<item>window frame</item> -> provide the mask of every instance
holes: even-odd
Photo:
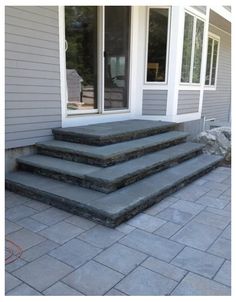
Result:
[[[207,46],[208,48],[208,41],[210,37],[213,41],[211,53],[211,57],[210,72],[210,79],[209,84],[205,84],[206,77],[206,73],[205,71],[204,82],[204,89],[207,90],[216,90],[217,85],[218,71],[219,56],[220,48],[220,36],[217,35],[211,32],[208,32]],[[217,53],[216,64],[215,81],[214,85],[212,85],[210,84],[212,77],[212,71],[213,57],[214,45],[214,41],[216,41],[218,42]],[[207,57],[206,59],[206,67],[207,65]]]
[[[169,69],[168,71],[169,61],[169,54],[170,48],[169,50],[170,42],[170,38],[171,18],[171,6],[150,6],[147,8],[146,19],[146,34],[145,53],[145,64],[144,69],[145,67],[144,74],[144,85],[167,85],[168,83],[168,77]],[[166,54],[165,77],[165,81],[147,81],[147,75],[148,57],[148,53],[149,33],[149,25],[150,13],[150,9],[168,9],[168,15],[167,34]]]
[[[200,76],[200,82],[198,83],[196,83],[192,82],[193,78],[194,57],[195,53],[195,45],[196,31],[197,19],[203,22],[204,25],[203,30],[203,39],[202,43],[204,43],[204,33],[206,29],[205,28],[206,24],[206,20],[202,17],[200,15],[196,14],[195,13],[185,9],[184,11],[183,30],[182,50],[181,56],[180,77],[179,84],[182,86],[188,86],[199,87],[201,86],[201,77],[203,64],[203,60],[202,59],[201,61]],[[189,76],[190,80],[189,82],[183,82],[181,81],[182,75],[182,69],[183,53],[184,39],[185,19],[185,15],[186,13],[192,16],[193,18],[193,25],[192,40],[191,59],[190,72]],[[202,58],[203,59],[203,53],[204,45],[203,45],[201,54]],[[205,82],[205,77],[204,80]]]

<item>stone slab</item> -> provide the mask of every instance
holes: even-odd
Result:
[[[28,284],[38,291],[42,291],[44,290],[71,272],[72,268],[50,256],[45,255],[30,263],[21,268],[14,272],[14,275]]]
[[[142,263],[142,267],[143,265],[144,267],[160,274],[170,279],[174,280],[178,282],[186,275],[187,271],[183,269],[177,267],[173,265],[159,260],[153,257],[150,257]]]
[[[37,144],[38,152],[44,154],[48,154],[48,155],[71,160],[84,163],[93,163],[100,166],[106,166],[125,161],[143,155],[147,153],[156,151],[168,146],[184,141],[188,135],[186,132],[175,131],[171,131],[162,134],[154,135],[129,141],[103,146],[97,146],[87,145],[76,143],[54,140],[46,142],[42,142]]]
[[[230,288],[216,282],[200,276],[193,273],[189,273],[174,290],[171,295],[176,296],[227,296],[231,294]]]
[[[184,246],[183,245],[176,242],[171,241],[159,236],[155,235],[139,230],[134,230],[134,231],[130,233],[120,240],[120,244],[121,243],[127,246],[140,251],[147,254],[168,262],[172,260],[183,248]]]
[[[218,270],[224,261],[224,259],[211,255],[205,252],[200,251],[189,247],[185,247],[172,261],[171,263],[181,268],[198,274],[208,278],[212,278]]]
[[[104,251],[97,256],[96,255],[95,260],[117,271],[126,275],[127,274],[132,270],[136,268],[143,260],[147,258],[147,255],[144,254],[138,251],[120,244],[116,243],[109,248]]]
[[[231,262],[226,260],[214,278],[214,280],[230,287],[231,285]]]
[[[94,261],[90,261],[63,279],[63,282],[69,286],[77,290],[86,295],[91,296],[99,296],[103,295],[115,285],[123,278],[123,275],[101,264]]]
[[[28,249],[46,240],[47,239],[43,237],[30,231],[25,229],[22,229],[13,233],[9,234],[7,238],[14,242],[15,243],[20,246],[23,251]]]
[[[101,249],[93,246],[81,240],[77,239],[73,239],[63,245],[60,246],[49,253],[50,255],[67,264],[75,268],[77,268],[86,262],[94,257],[99,253],[101,252]]]
[[[168,295],[178,283],[161,275],[149,270],[143,267],[138,267],[121,281],[118,285],[115,286],[116,289],[120,290],[128,295],[135,296],[157,296]]]
[[[84,230],[79,228],[78,227],[66,222],[62,221],[39,232],[39,234],[59,244],[62,244],[77,236],[83,232],[84,232]]]
[[[65,284],[59,281],[44,291],[43,294],[47,296],[83,296],[82,294]]]
[[[104,145],[122,141],[125,141],[141,137],[144,137],[167,131],[175,126],[174,123],[158,121],[143,120],[133,119],[134,120],[128,120],[120,121],[116,122],[112,122],[83,126],[63,128],[59,128],[53,129],[53,133],[56,138],[68,141],[83,142],[81,143],[96,145]]]
[[[191,221],[174,235],[173,235],[171,239],[183,244],[187,245],[191,247],[199,249],[204,251],[204,250],[208,249],[213,242],[214,242],[221,232],[221,230],[217,228],[207,225],[203,224],[193,221]]]

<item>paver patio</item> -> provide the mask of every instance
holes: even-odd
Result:
[[[23,251],[21,258],[13,263],[6,265],[6,295],[74,295],[231,295],[231,256],[230,241],[231,237],[230,218],[230,168],[220,167],[213,171],[123,224],[114,229],[108,228],[82,218],[7,191],[6,196],[6,238],[12,240],[22,247]]]

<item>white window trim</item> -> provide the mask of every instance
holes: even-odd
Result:
[[[152,89],[151,86],[160,85],[165,85],[165,90],[168,83],[168,75],[169,57],[169,53],[170,37],[171,17],[171,6],[149,6],[147,9],[147,15],[146,32],[145,51],[145,60],[144,79],[144,86],[149,85],[150,88],[148,89]],[[167,39],[166,56],[165,77],[165,81],[159,82],[161,81],[147,81],[147,68],[148,52],[149,32],[149,27],[150,9],[152,9],[153,8],[168,9],[168,18]]]
[[[214,85],[212,85],[210,84],[212,75],[212,70],[213,58],[213,54],[211,57],[210,74],[210,79],[209,84],[205,84],[205,79],[206,75],[205,73],[204,82],[204,90],[216,90],[217,85],[218,71],[219,56],[220,46],[220,36],[217,35],[213,33],[209,32],[208,35],[208,40],[210,37],[213,41],[212,48],[212,53],[214,49],[214,41],[216,41],[218,42],[217,53],[216,66],[215,81]],[[207,46],[208,48],[208,45]]]
[[[194,83],[192,82],[193,68],[194,61],[195,47],[195,41],[196,27],[197,19],[198,19],[204,22],[204,28],[203,33],[204,33],[206,22],[205,18],[203,18],[201,12],[200,14],[194,13],[197,11],[189,8],[184,10],[184,19],[185,21],[185,13],[187,13],[192,16],[193,16],[194,20],[193,29],[192,40],[194,37],[194,40],[192,44],[191,61],[190,72],[190,82],[181,82],[182,70],[182,66],[183,50],[184,38],[184,34],[183,37],[182,49],[181,60],[181,70],[179,84],[181,86],[185,86],[198,87],[200,90],[201,84],[201,75],[200,78],[200,82],[198,83]],[[184,30],[185,22],[184,21],[183,27],[183,32]],[[203,57],[203,46],[202,48],[202,59]],[[201,68],[202,70],[202,60],[201,62]],[[200,71],[200,76],[201,74],[201,70]]]

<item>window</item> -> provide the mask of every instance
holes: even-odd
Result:
[[[202,55],[203,34],[204,32],[204,22],[195,16],[188,14],[190,13],[185,13],[184,35],[183,48],[182,60],[181,81],[183,83],[188,83],[199,84],[200,82]]]
[[[146,82],[166,82],[167,48],[168,34],[169,8],[150,8],[149,11],[148,37],[148,52],[147,56],[146,77]]]
[[[207,59],[206,72],[205,81],[205,85],[210,86],[215,86],[216,82],[216,78],[217,62],[218,55],[219,49],[219,38],[214,38],[210,36],[209,38],[208,36],[208,44]]]

